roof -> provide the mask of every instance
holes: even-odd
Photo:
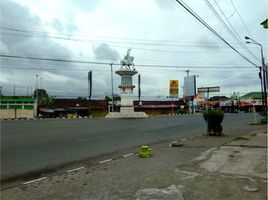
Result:
[[[171,101],[141,101],[143,106],[148,105],[158,105],[156,106],[163,105],[170,105],[171,107],[172,103],[174,105],[184,105],[185,103],[181,100],[175,100]],[[135,105],[139,105],[139,101],[134,100],[133,103]]]
[[[240,100],[243,100],[254,99],[252,98],[257,99],[262,99],[262,93],[260,92],[251,92],[245,95],[240,97]]]
[[[19,103],[24,102],[29,102],[34,103],[35,101],[35,99],[33,98],[18,98],[20,97],[16,98],[9,98],[1,97],[0,100],[0,102],[9,102],[10,103],[21,102]]]
[[[231,99],[225,96],[214,96],[212,97],[208,100],[213,101],[220,101],[218,100],[225,101]]]
[[[180,106],[178,105],[144,105],[138,106],[140,105],[134,105],[135,108],[140,108],[138,107],[145,108],[177,108]]]
[[[52,105],[48,106],[51,108],[58,108],[75,107],[82,107],[89,108],[87,107],[96,108],[106,108],[107,106],[107,101],[105,100],[93,100],[75,99],[55,99]]]

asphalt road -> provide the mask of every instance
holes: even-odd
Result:
[[[206,131],[206,124],[203,119],[202,115],[188,115],[184,116],[170,116],[156,117],[144,119],[105,119],[101,118],[85,119],[52,119],[24,121],[1,121],[1,180],[6,178],[15,176],[29,172],[48,168],[52,168],[69,162],[83,160],[92,157],[94,157],[113,152],[126,150],[136,146],[148,143],[152,143],[164,140],[173,140],[205,133]],[[239,132],[243,132],[243,130],[253,118],[253,114],[226,114],[223,125],[224,131],[235,134]]]

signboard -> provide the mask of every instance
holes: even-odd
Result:
[[[178,94],[179,86],[179,81],[177,80],[170,80],[170,94],[169,92],[170,97],[178,97],[179,93]]]
[[[185,97],[191,97],[195,95],[196,93],[196,77],[197,76],[194,75],[190,76],[184,77],[184,93]]]
[[[198,88],[198,93],[205,92],[220,92],[220,87],[201,87],[203,88]]]

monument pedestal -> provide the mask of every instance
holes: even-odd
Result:
[[[135,87],[136,86],[132,84],[132,76],[138,73],[137,71],[125,68],[122,68],[114,73],[119,74],[117,75],[121,76],[121,85],[119,85],[119,86],[121,93],[121,103],[120,112],[111,112],[105,117],[108,118],[145,118],[149,116],[146,113],[142,112],[134,112],[133,99],[133,90]]]

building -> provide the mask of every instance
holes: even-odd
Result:
[[[36,106],[35,99],[30,97],[23,97],[17,96],[15,97],[1,97],[0,100],[1,110],[0,119],[14,119],[29,118],[33,118],[34,116]]]
[[[91,100],[81,99],[77,98],[79,99],[54,99],[52,103],[49,106],[45,105],[39,105],[38,108],[39,117],[50,118],[62,117],[73,118],[90,116],[97,117],[104,117],[108,112],[108,105],[106,100]]]
[[[171,114],[175,114],[177,113],[179,109],[184,109],[186,113],[187,111],[188,113],[188,105],[182,100],[173,100],[175,101],[169,100],[165,100],[159,101],[160,100],[156,101],[134,101],[134,108],[136,112],[142,111],[149,115],[156,115]]]
[[[259,112],[263,110],[262,93],[260,92],[251,92],[245,95],[240,97],[240,110],[247,112],[252,112],[254,106],[257,112]]]

